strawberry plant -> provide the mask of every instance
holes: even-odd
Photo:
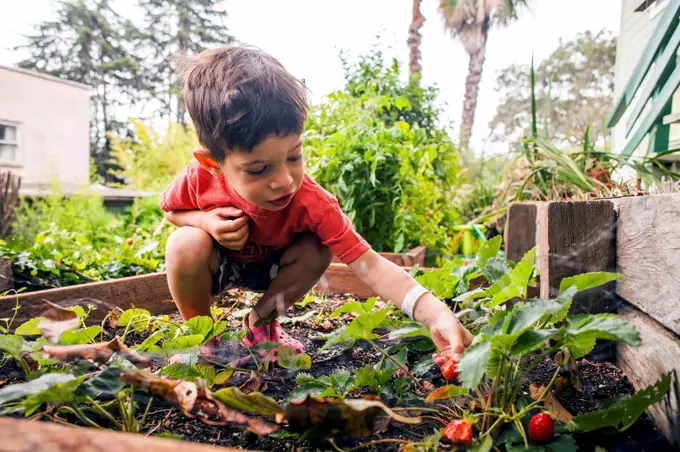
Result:
[[[643,399],[636,395],[607,410],[577,416],[565,422],[559,421],[555,424],[550,416],[539,412],[550,394],[558,375],[575,368],[576,361],[591,352],[597,340],[610,340],[639,346],[639,334],[630,324],[613,314],[569,315],[572,299],[578,292],[602,285],[619,277],[614,273],[588,273],[563,280],[556,298],[548,300],[529,298],[530,288],[536,273],[533,249],[516,264],[495,258],[500,241],[490,241],[481,248],[476,264],[468,268],[429,278],[436,283],[439,291],[447,290],[461,318],[477,335],[455,367],[462,386],[448,385],[433,392],[429,400],[447,408],[455,418],[470,418],[474,420],[475,442],[481,446],[489,437],[496,443],[504,443],[509,450],[518,444],[527,447],[552,441],[555,447],[574,442],[569,434],[610,425],[623,429],[639,416],[646,407],[661,400],[669,388],[669,380],[665,378],[647,389]],[[541,362],[556,357],[559,364],[550,381],[533,400],[524,395],[523,384]],[[484,281],[475,288],[459,294],[460,289],[446,289],[445,283],[465,286],[477,277]],[[445,375],[454,376],[448,363],[442,369]]]

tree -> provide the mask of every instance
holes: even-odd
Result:
[[[413,0],[412,9],[412,21],[409,28],[409,32],[407,42],[409,49],[409,72],[411,76],[419,75],[421,73],[422,67],[420,62],[421,56],[420,46],[422,41],[422,36],[419,31],[423,24],[425,19],[421,12],[421,0]]]
[[[473,125],[480,82],[485,60],[485,52],[489,31],[496,26],[504,26],[518,17],[518,9],[527,5],[528,0],[440,0],[440,11],[443,16],[445,26],[452,36],[460,40],[469,56],[469,64],[465,87],[465,94],[460,135],[460,147],[462,151],[466,151],[468,147]]]
[[[210,44],[223,44],[231,42],[233,38],[228,32],[223,22],[227,15],[225,11],[216,8],[221,0],[140,0],[139,4],[143,8],[146,20],[147,43],[151,55],[147,60],[148,66],[147,73],[152,77],[149,81],[157,98],[162,102],[164,114],[170,117],[175,116],[175,121],[183,125],[186,124],[184,103],[181,94],[181,88],[176,70],[176,58],[181,55],[201,52]]]
[[[610,110],[613,100],[614,72],[616,49],[616,39],[607,31],[603,30],[596,33],[589,31],[579,34],[571,41],[561,42],[558,48],[535,68],[535,90],[538,124],[543,124],[551,137],[576,143],[581,142],[587,126],[592,140],[603,136],[604,121]],[[531,96],[530,65],[509,65],[497,73],[496,88],[500,101],[494,117],[489,124],[494,141],[516,141],[529,132],[531,125]]]
[[[135,103],[136,95],[143,88],[138,77],[140,62],[131,50],[134,46],[134,40],[140,36],[132,23],[118,15],[112,8],[109,0],[58,1],[57,18],[37,25],[34,35],[26,36],[28,43],[18,48],[28,50],[30,57],[20,62],[19,67],[49,74],[61,78],[86,84],[91,87],[91,152],[100,175],[108,174],[110,143],[108,134],[119,129],[124,125],[113,114],[116,105]]]

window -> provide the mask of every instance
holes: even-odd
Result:
[[[18,158],[17,125],[5,123],[0,123],[0,162],[16,162]]]

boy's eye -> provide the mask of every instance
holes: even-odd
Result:
[[[247,170],[246,172],[251,175],[255,176],[260,175],[264,173],[268,167],[269,166],[265,166],[258,170]]]
[[[290,162],[294,162],[298,161],[302,158],[302,154],[301,154],[294,157],[289,157],[288,160]]]

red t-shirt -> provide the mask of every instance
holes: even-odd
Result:
[[[309,231],[317,235],[323,245],[328,246],[333,254],[344,263],[352,262],[370,248],[369,244],[355,232],[348,217],[342,212],[337,199],[315,182],[309,175],[305,174],[302,185],[289,204],[283,209],[276,211],[265,209],[246,200],[232,189],[225,178],[214,176],[193,159],[161,195],[160,207],[165,211],[194,210],[208,211],[214,208],[230,206],[240,209],[249,217],[249,238],[245,246],[239,251],[230,250],[231,255],[237,262],[255,262],[263,260],[276,250],[284,248],[291,244],[296,234]]]

